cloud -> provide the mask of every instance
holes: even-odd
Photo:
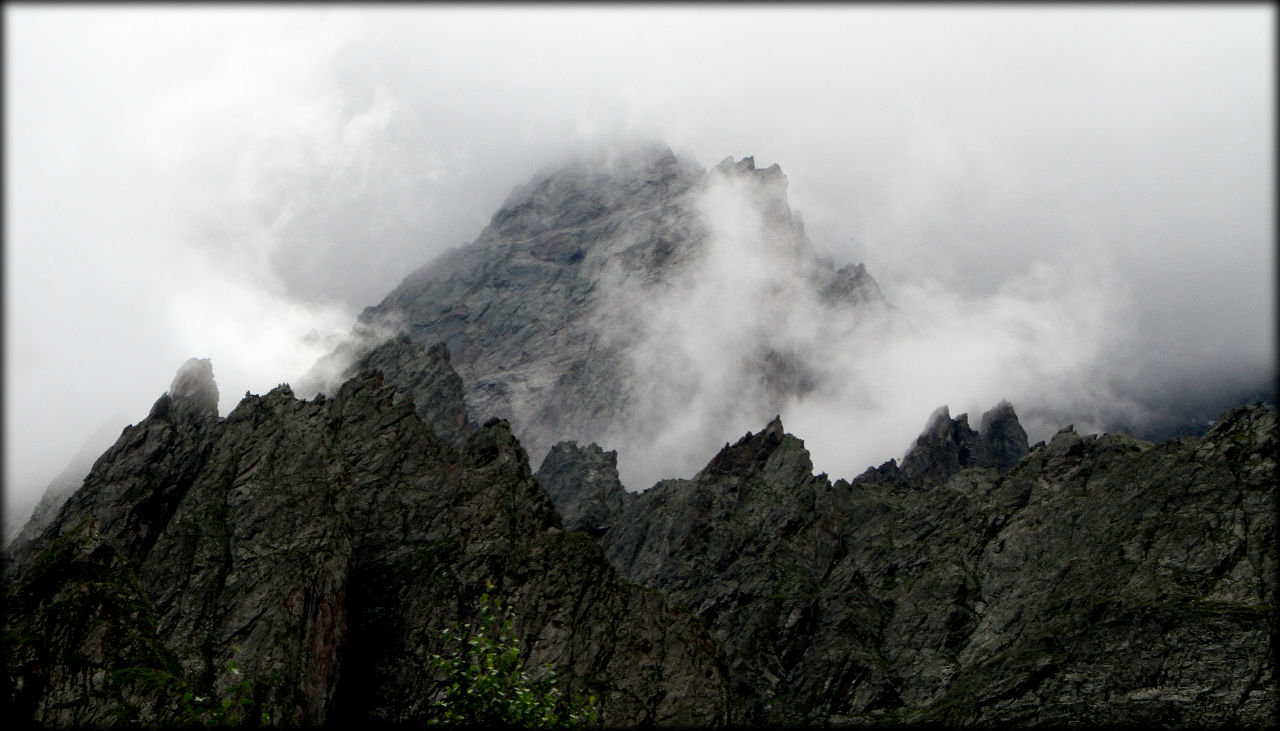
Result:
[[[1131,337],[1132,306],[1126,282],[1106,256],[1039,263],[985,295],[963,294],[938,279],[921,279],[890,293],[891,308],[875,303],[850,307],[823,293],[809,241],[792,226],[790,212],[777,209],[778,197],[751,179],[712,172],[693,209],[708,233],[686,266],[657,284],[620,277],[603,288],[610,293],[594,321],[600,338],[625,350],[629,374],[628,410],[598,441],[618,451],[623,483],[636,490],[663,478],[692,475],[724,443],[780,414],[788,430],[806,440],[818,470],[850,478],[872,465],[902,456],[938,405],[978,416],[1005,398],[1013,402],[1033,440],[1049,438],[1067,414],[1084,431],[1099,431],[1142,408],[1112,389],[1110,370]],[[777,374],[785,372],[786,386],[777,387]]]
[[[839,263],[863,261],[893,302],[951,302],[974,337],[952,343],[939,326],[935,343],[970,348],[969,361],[1056,373],[1044,357],[1014,354],[979,321],[989,315],[1016,332],[1067,331],[1102,375],[1059,398],[1063,419],[1103,380],[1116,400],[1153,412],[1170,397],[1237,391],[1273,377],[1274,8],[775,8],[561,7],[195,8],[6,6],[6,496],[37,489],[72,457],[83,436],[120,412],[140,416],[189,356],[211,357],[227,410],[239,394],[295,378],[310,349],[440,251],[473,240],[513,187],[578,146],[619,136],[654,136],[707,166],[730,154],[783,165],[814,245]],[[1121,303],[1122,318],[1097,337],[1024,286],[1057,287],[1067,301]],[[1101,251],[1124,297],[1111,297],[1090,268]],[[935,388],[956,414],[965,397]],[[1118,358],[1094,357],[1095,339]],[[935,402],[904,418],[923,422]],[[973,344],[994,336],[992,356]]]
[[[728,436],[763,425],[774,414],[764,414],[777,400],[760,375],[771,353],[780,362],[808,365],[814,354],[816,328],[828,314],[801,271],[803,242],[793,236],[788,220],[779,220],[762,208],[761,191],[747,178],[712,170],[691,214],[697,216],[708,235],[693,251],[691,261],[657,282],[619,276],[599,289],[610,293],[594,317],[595,330],[606,344],[624,349],[629,394],[627,411],[608,432],[597,437],[602,443],[619,449],[619,466],[626,484],[638,489],[664,477],[686,476],[702,466]]]
[[[280,177],[342,168],[368,143],[369,110],[346,111],[334,105],[322,79],[309,84],[316,65],[340,48],[340,28],[271,16],[70,9],[11,11],[6,7],[11,49],[9,194],[6,251],[6,497],[10,506],[33,503],[43,485],[71,459],[84,435],[114,421],[114,433],[142,416],[189,356],[211,357],[223,394],[221,408],[225,414],[246,390],[260,392],[292,378],[324,352],[323,335],[348,330],[356,312],[340,298],[324,301],[304,296],[287,266],[277,266],[289,212],[271,186]]]
[[[1106,371],[1125,340],[1124,324],[1131,316],[1124,280],[1103,266],[1062,264],[1039,266],[986,295],[965,296],[929,281],[892,292],[894,302],[910,325],[905,332],[838,343],[831,349],[836,371],[847,375],[818,397],[796,405],[798,413],[786,422],[789,429],[810,440],[816,462],[834,475],[852,477],[866,467],[892,457],[900,459],[935,407],[948,404],[954,414],[966,412],[976,418],[1005,398],[1014,404],[1032,441],[1047,438],[1063,424],[1059,417],[1069,413],[1082,431],[1102,432],[1117,415],[1132,413],[1133,405],[1111,390]]]

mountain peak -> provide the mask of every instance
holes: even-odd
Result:
[[[940,484],[962,469],[969,467],[991,467],[1003,472],[1012,468],[1029,451],[1027,435],[1021,426],[1012,406],[1006,401],[1001,401],[998,405],[983,414],[978,432],[970,427],[967,413],[951,419],[948,406],[941,406],[932,413],[924,430],[904,457],[901,464],[901,477],[907,481],[922,484]]]
[[[710,472],[744,474],[753,470],[762,469],[773,453],[783,443],[786,435],[779,416],[775,416],[761,432],[753,433],[749,432],[732,445],[725,445],[706,467]]]
[[[823,371],[814,348],[796,346],[786,328],[753,328],[750,322],[810,318],[843,332],[858,321],[854,308],[870,304],[879,318],[884,299],[864,266],[837,267],[818,255],[788,203],[785,177],[777,164],[759,168],[753,156],[729,160],[710,171],[676,157],[666,145],[626,145],[581,156],[537,176],[514,192],[473,244],[449,252],[412,274],[383,301],[360,316],[367,323],[392,323],[419,344],[446,343],[452,364],[465,384],[466,411],[481,424],[488,416],[504,416],[536,459],[561,440],[612,443],[619,433],[639,443],[657,444],[670,424],[666,417],[649,418],[654,413],[675,414],[681,405],[675,395],[704,375],[678,367],[711,329],[720,328],[735,352],[724,354],[731,372],[716,376],[755,413],[764,414],[820,386]],[[734,287],[737,306],[754,308],[756,316],[718,325],[702,303],[724,286]],[[709,428],[662,460],[695,471],[694,454],[716,449],[724,441]],[[657,470],[638,466],[627,457],[620,465],[624,482],[639,485],[658,479]],[[740,261],[758,275],[729,285],[717,261]],[[689,327],[666,327],[673,317],[689,322]],[[812,305],[818,314],[800,312]]]
[[[542,168],[529,182],[514,189],[491,219],[491,232],[524,239],[548,232],[582,225],[622,210],[637,210],[659,203],[690,187],[703,171],[697,165],[678,159],[666,145],[658,143],[636,143],[601,148],[578,156],[556,167]]]
[[[779,185],[785,190],[787,179],[779,165],[775,163],[765,168],[757,168],[753,156],[746,156],[735,162],[732,156],[728,156],[713,168],[713,172],[722,175],[731,175]]]
[[[786,434],[779,415],[776,415],[766,426],[762,433],[768,433],[779,439]]]
[[[186,403],[200,411],[217,415],[219,398],[219,393],[214,377],[210,358],[190,358],[178,370],[168,390],[168,396],[176,402]]]
[[[984,413],[981,419],[979,433],[981,441],[984,446],[987,465],[1003,472],[1009,470],[1028,453],[1028,437],[1020,423],[1012,405],[1006,400],[1002,400],[997,406]]]

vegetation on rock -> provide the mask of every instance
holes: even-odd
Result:
[[[509,726],[529,728],[568,728],[592,725],[598,720],[595,696],[569,695],[558,686],[557,674],[549,666],[536,681],[522,668],[518,639],[513,630],[513,607],[503,605],[487,592],[494,589],[490,582],[485,593],[481,595],[478,619],[443,631],[444,643],[451,648],[447,655],[432,655],[432,663],[445,677],[445,697],[436,704],[441,714],[432,722],[453,725]]]

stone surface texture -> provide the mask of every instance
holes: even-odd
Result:
[[[190,698],[223,698],[251,679],[250,718],[290,727],[423,724],[437,713],[445,682],[429,659],[444,648],[442,631],[476,619],[486,589],[512,608],[524,669],[535,677],[550,670],[598,699],[605,726],[839,725],[1268,727],[1279,723],[1275,685],[1277,440],[1275,408],[1256,405],[1229,410],[1203,435],[1154,443],[1119,434],[1083,435],[1069,427],[1031,448],[1012,405],[1002,402],[981,416],[978,427],[940,407],[906,455],[846,480],[815,473],[803,441],[769,416],[836,375],[777,326],[762,327],[725,374],[763,428],[726,444],[721,434],[689,434],[711,445],[687,475],[629,493],[619,476],[619,460],[664,424],[637,358],[650,312],[629,305],[670,291],[717,253],[724,222],[706,204],[727,187],[750,202],[743,210],[779,284],[739,313],[782,315],[788,301],[818,296],[832,321],[891,309],[862,265],[837,268],[817,255],[786,200],[787,180],[779,168],[731,158],[706,171],[657,145],[541,173],[511,196],[475,242],[429,262],[363,315],[352,336],[298,383],[244,398],[223,418],[210,361],[191,359],[145,417],[48,501],[5,554],[4,693],[14,720],[54,727],[191,723]]]
[[[1008,435],[1021,433],[1011,406],[995,408],[983,437],[1003,454],[1026,451],[1022,460],[1001,469],[930,458],[926,481],[911,481],[891,465],[848,482],[813,475],[802,441],[784,432],[778,420],[726,447],[691,480],[669,480],[619,500],[596,447],[559,444],[537,474],[558,502],[573,507],[593,500],[596,539],[623,574],[690,608],[726,647],[732,677],[752,723],[1015,725],[1265,726],[1278,720],[1274,668],[1276,548],[1276,412],[1260,405],[1232,410],[1202,437],[1152,444],[1121,435],[1082,436],[1069,429],[1029,451]],[[976,446],[984,441],[940,408],[917,445],[956,458],[957,437]]]
[[[301,402],[287,385],[243,400],[224,420],[208,409],[206,382],[162,396],[143,423],[129,427],[41,535],[11,552],[14,603],[6,620],[6,640],[15,658],[29,660],[8,669],[18,717],[44,724],[95,722],[136,700],[131,687],[117,688],[99,677],[156,665],[131,649],[130,641],[172,661],[175,676],[207,696],[222,693],[238,678],[227,670],[233,659],[255,683],[253,718],[265,711],[276,724],[309,726],[342,722],[420,723],[428,720],[444,683],[427,659],[443,649],[442,631],[474,618],[487,583],[514,611],[526,668],[535,675],[548,666],[600,699],[602,720],[609,725],[702,725],[729,722],[735,709],[717,648],[693,617],[658,594],[625,581],[586,536],[566,532],[505,421],[494,420],[470,435],[459,451],[440,438],[418,416],[412,396],[368,370],[346,382],[334,395]],[[115,578],[88,583],[111,596],[78,600],[81,617],[72,627],[50,620],[86,582],[80,564]],[[82,622],[93,637],[76,635]]]

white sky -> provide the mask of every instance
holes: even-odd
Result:
[[[1274,374],[1274,9],[1269,6],[1006,7],[796,6],[307,7],[51,6],[7,4],[5,12],[5,487],[11,505],[30,502],[96,428],[139,421],[188,356],[212,357],[225,414],[246,390],[258,393],[299,376],[355,316],[437,252],[473,239],[512,188],[576,145],[632,134],[658,138],[708,167],[728,155],[781,164],[812,239],[839,262],[864,261],[891,301],[939,288],[962,298],[989,298],[1043,270],[1087,264],[1114,281],[1126,339],[1105,377],[1149,399],[1246,383]]]

